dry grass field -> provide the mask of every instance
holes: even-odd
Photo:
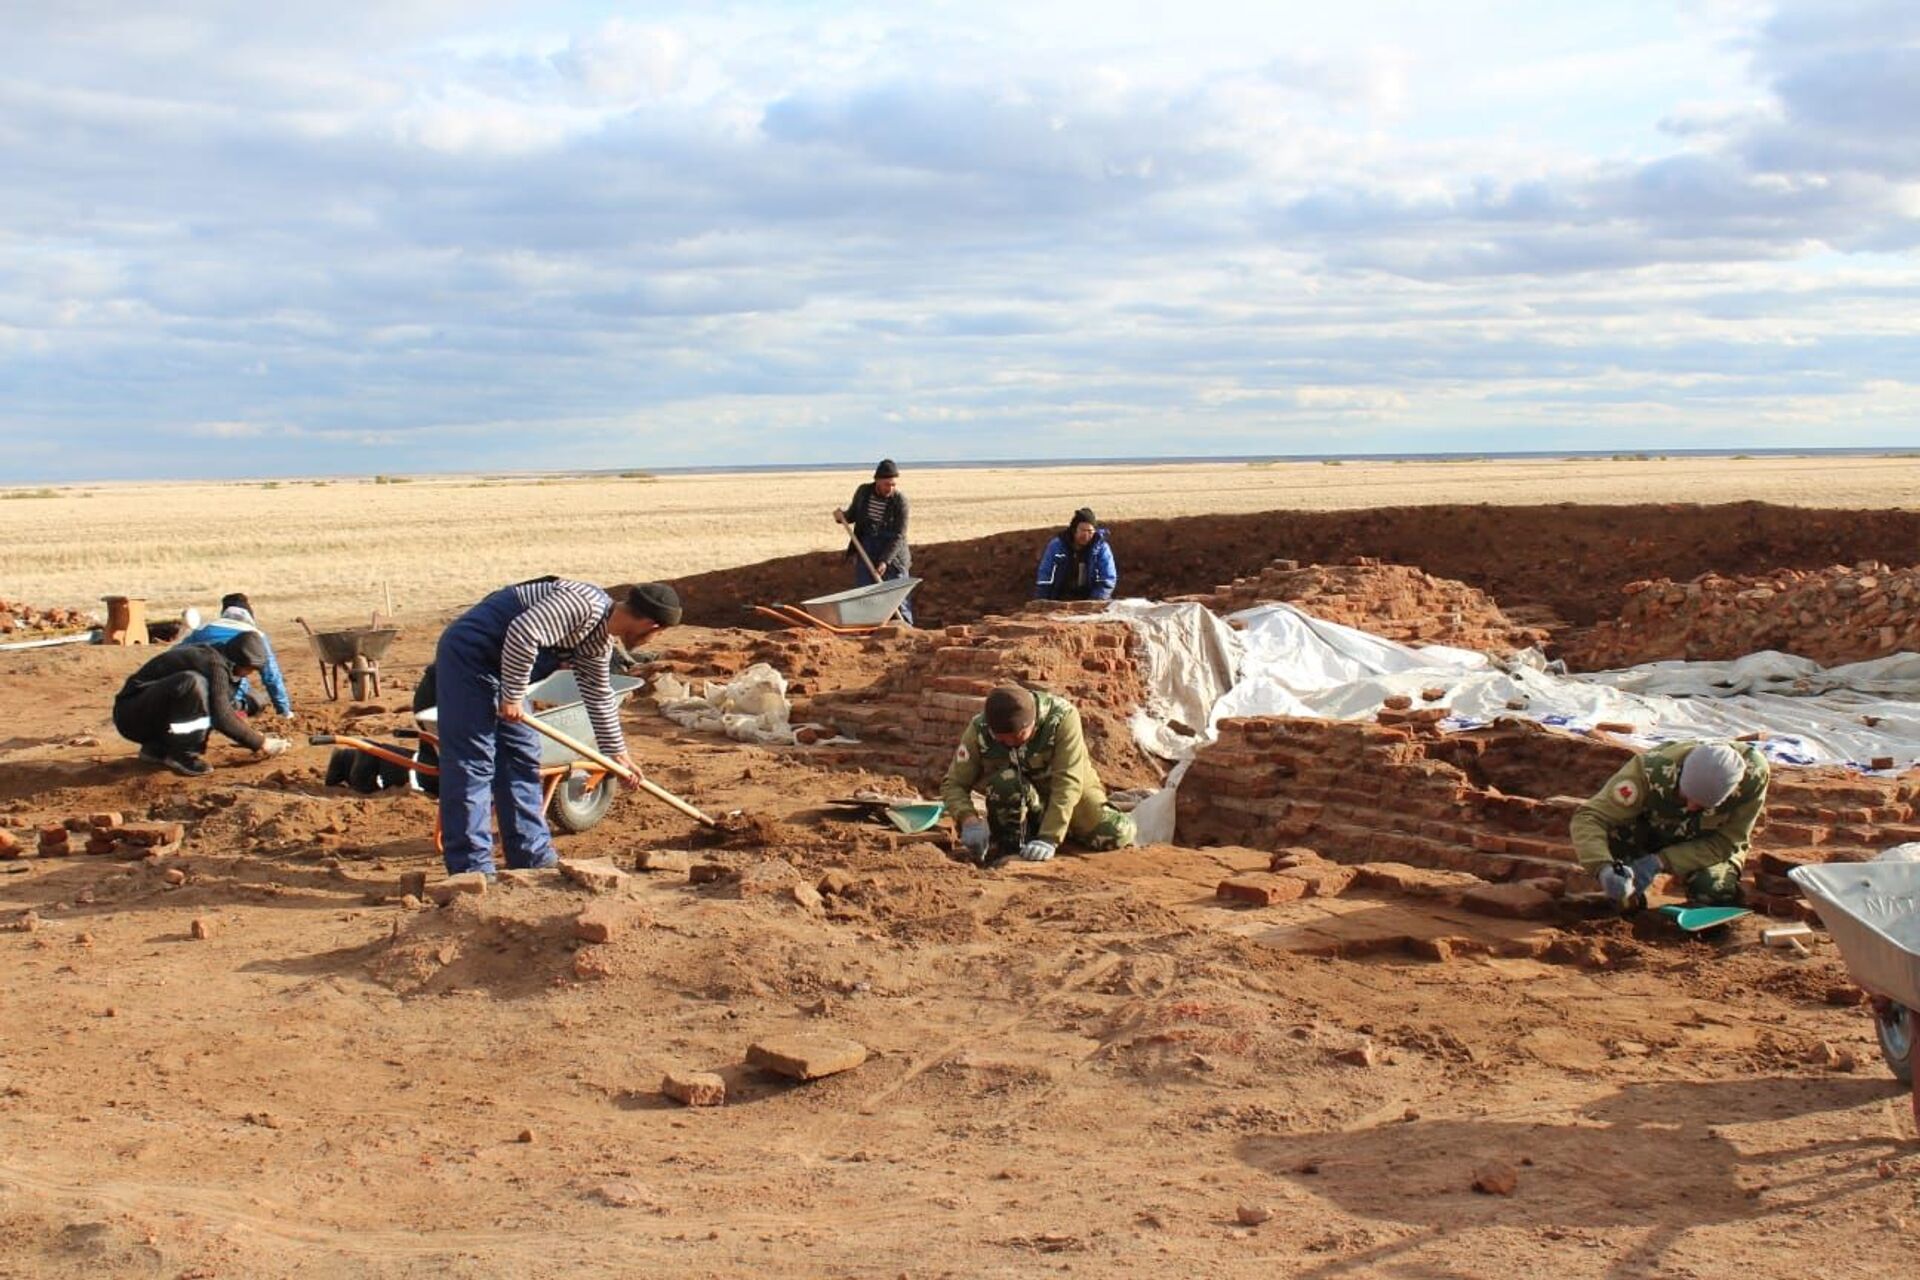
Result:
[[[209,606],[226,590],[245,589],[267,618],[346,623],[392,599],[400,616],[449,610],[506,581],[554,571],[599,581],[672,577],[819,549],[824,587],[845,576],[828,510],[846,501],[862,472],[840,473],[563,478],[479,477],[104,485],[0,490],[0,545],[6,549],[0,595],[42,605],[95,606],[103,593],[143,594],[157,617],[189,604]],[[1819,507],[1920,507],[1920,457],[1234,464],[1061,468],[906,469],[902,482],[914,505],[913,538],[921,544],[1059,524],[1079,505],[1091,505],[1104,521],[1279,509],[1335,509],[1449,502],[1536,503],[1721,502],[1746,499]]]

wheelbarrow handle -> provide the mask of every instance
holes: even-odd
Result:
[[[310,745],[321,746],[335,745],[338,739],[332,734],[310,734],[308,740]]]
[[[535,716],[523,717],[523,722],[553,741],[690,817],[709,827],[717,825],[712,818],[671,792],[634,773],[600,752],[578,741]]]

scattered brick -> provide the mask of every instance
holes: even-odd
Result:
[[[14,860],[23,856],[20,841],[11,831],[0,829],[0,860]]]
[[[147,846],[183,842],[186,833],[184,825],[178,822],[159,822],[155,823],[127,824],[116,831],[117,838],[132,844]]]
[[[616,867],[610,859],[577,860],[561,858],[557,864],[560,875],[568,881],[592,893],[601,894],[615,892],[624,886],[628,879],[627,873]]]
[[[424,871],[409,871],[401,874],[399,881],[399,891],[402,896],[411,896],[425,900],[428,873]]]
[[[190,934],[193,939],[200,940],[209,940],[217,930],[212,918],[198,917],[192,920],[190,926]]]
[[[1306,897],[1335,897],[1346,891],[1358,876],[1355,868],[1335,863],[1322,862],[1281,868],[1272,873],[1282,878],[1299,880],[1307,886]]]
[[[1392,710],[1401,711],[1409,709],[1412,705],[1412,698],[1408,695],[1395,694],[1385,697],[1382,704],[1384,708]]]
[[[856,1041],[838,1038],[803,1035],[773,1037],[756,1043],[747,1050],[748,1065],[803,1081],[810,1081],[857,1068],[867,1059],[868,1049]]]
[[[699,1107],[724,1105],[726,1096],[725,1079],[716,1073],[691,1071],[669,1071],[664,1075],[660,1088],[662,1094],[687,1106]]]
[[[96,830],[117,828],[123,825],[125,819],[121,813],[108,811],[92,814],[88,820],[90,826]]]
[[[575,918],[574,933],[577,938],[590,943],[606,943],[619,934],[639,911],[635,904],[613,900],[591,904]]]
[[[1499,1160],[1481,1165],[1474,1170],[1472,1188],[1475,1192],[1491,1195],[1511,1196],[1517,1190],[1518,1170],[1513,1166]]]
[[[461,896],[482,896],[487,892],[488,883],[485,874],[478,872],[468,872],[446,877],[428,887],[428,895],[436,904],[444,906]]]
[[[1309,886],[1305,881],[1276,873],[1251,873],[1222,880],[1216,888],[1216,896],[1221,899],[1246,903],[1263,907],[1307,897]]]
[[[1373,1068],[1378,1061],[1373,1044],[1369,1041],[1356,1046],[1338,1051],[1334,1055],[1335,1060],[1342,1063],[1367,1068]]]
[[[693,863],[688,870],[689,883],[694,885],[723,882],[736,874],[726,863],[710,862]]]
[[[642,871],[687,873],[692,865],[691,855],[687,851],[674,849],[640,850],[635,859],[636,869]]]

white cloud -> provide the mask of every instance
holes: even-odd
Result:
[[[1329,422],[1350,447],[1483,449],[1551,427],[1541,447],[1643,447],[1674,430],[1744,442],[1745,423],[1808,424],[1808,443],[1873,442],[1911,425],[1920,278],[1920,153],[1914,150],[1920,11],[1907,4],[1633,0],[1548,15],[1481,0],[1425,9],[1372,0],[1329,6],[1150,5],[1141,0],[824,6],[652,4],[643,23],[604,7],[414,0],[378,8],[185,0],[155,12],[116,5],[4,6],[0,90],[0,460],[89,470],[104,456],[170,472],[235,468],[318,468],[336,440],[381,440],[390,467],[506,465],[535,430],[557,462],[696,463],[719,445],[754,460],[1043,453],[1080,430],[1114,453],[1316,450]],[[50,462],[11,444],[51,433],[76,444]]]

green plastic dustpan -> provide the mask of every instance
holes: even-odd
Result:
[[[906,834],[913,834],[926,831],[935,825],[944,814],[944,804],[940,802],[923,802],[893,805],[886,809],[886,816],[897,829]]]
[[[1656,909],[1671,919],[1683,931],[1692,933],[1725,924],[1751,914],[1750,910],[1741,907],[1664,905]]]

